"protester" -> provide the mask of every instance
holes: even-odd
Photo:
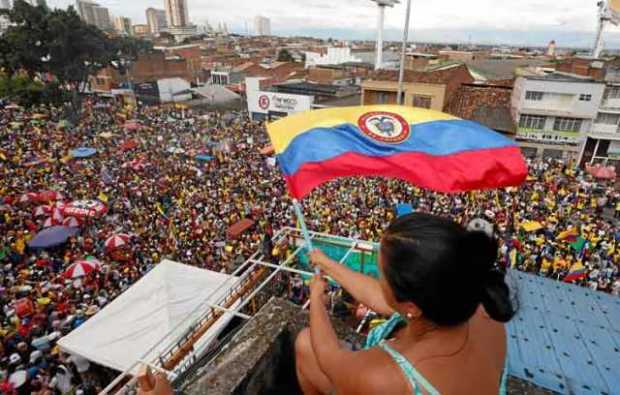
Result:
[[[9,385],[10,376],[26,370],[27,383],[42,392],[54,388],[59,392],[102,388],[108,381],[109,372],[60,352],[55,341],[87,320],[165,258],[216,271],[231,272],[257,250],[276,262],[291,253],[290,245],[273,245],[268,237],[284,226],[297,226],[281,173],[264,149],[270,144],[262,123],[250,121],[245,113],[185,112],[185,120],[172,106],[125,108],[96,99],[87,100],[79,124],[71,125],[63,120],[63,108],[0,109],[0,345],[0,369],[5,390],[18,391]],[[400,181],[375,178],[350,178],[329,182],[303,201],[309,229],[343,236],[379,241],[385,226],[393,219],[395,203],[410,203],[416,211],[449,217],[462,224],[481,217],[494,224],[500,246],[500,264],[560,280],[570,281],[617,295],[620,291],[618,228],[616,218],[620,216],[620,194],[611,182],[598,182],[574,167],[574,162],[531,161],[529,181],[520,188],[449,196],[421,190]],[[79,227],[78,233],[68,231],[66,242],[43,248],[30,248],[41,230],[64,224]],[[296,277],[284,288],[300,304],[308,296],[302,280]],[[230,227],[246,217],[254,222],[252,227],[232,237],[226,233]],[[68,210],[69,203],[90,200]],[[81,275],[91,265],[97,269]]]

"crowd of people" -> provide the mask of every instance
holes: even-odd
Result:
[[[269,142],[262,122],[253,122],[243,113],[194,112],[170,107],[125,107],[92,99],[86,102],[80,122],[72,126],[62,120],[63,109],[45,107],[27,110],[10,105],[0,110],[0,303],[0,393],[94,393],[102,389],[112,374],[75,355],[64,355],[55,341],[86,321],[164,258],[216,271],[230,272],[257,250],[281,227],[297,225],[283,179],[268,149]],[[620,228],[620,194],[612,181],[598,182],[575,167],[573,162],[531,161],[528,180],[522,187],[496,191],[446,195],[425,191],[399,181],[376,178],[346,178],[325,184],[303,202],[309,228],[322,232],[376,241],[395,214],[394,205],[407,202],[416,210],[449,216],[464,224],[479,217],[493,224],[501,246],[499,264],[560,280],[568,280],[606,292],[620,294]],[[30,248],[29,243],[45,227],[66,224],[62,208],[72,201],[97,201],[105,207],[105,212],[74,217],[80,232],[53,248]],[[94,259],[102,264],[86,275],[67,270],[77,261]],[[253,220],[253,226],[231,237],[229,229],[245,218]],[[115,235],[126,235],[124,247],[112,248],[105,242]],[[82,146],[97,151],[82,158],[72,157],[69,152]],[[297,280],[291,289],[298,299],[302,283]],[[282,248],[273,247],[272,254],[283,254]]]

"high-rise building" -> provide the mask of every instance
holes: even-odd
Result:
[[[80,16],[86,23],[97,26],[100,30],[112,30],[112,26],[109,11],[106,7],[101,7],[98,3],[88,0],[76,0],[76,7]]]
[[[186,0],[165,0],[165,4],[167,21],[169,27],[186,27],[190,25],[187,4]]]
[[[150,32],[149,27],[147,24],[138,24],[133,26],[133,34],[138,37],[144,37],[148,36]]]
[[[114,23],[114,27],[117,32],[121,34],[128,35],[132,35],[133,33],[132,28],[131,19],[126,17],[119,16],[115,18]]]
[[[33,6],[42,6],[47,7],[46,0],[24,0],[28,3]]]
[[[254,27],[255,35],[262,36],[267,36],[271,35],[271,28],[270,19],[262,16],[256,16],[254,22]]]
[[[165,30],[167,26],[166,11],[164,10],[156,9],[151,7],[146,10],[146,15],[147,23],[150,29],[150,33],[154,35],[158,35]]]
[[[0,17],[0,35],[2,35],[8,28],[10,23],[9,18],[3,15],[1,16]],[[10,9],[11,7],[9,0],[0,0],[0,9]]]

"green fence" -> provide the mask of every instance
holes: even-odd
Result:
[[[351,252],[343,263],[348,267],[355,271],[364,273],[374,277],[378,277],[378,270],[377,266],[378,254],[378,245],[373,244],[373,251],[364,251],[356,249]],[[351,242],[347,242],[342,239],[336,238],[321,237],[313,240],[313,247],[321,249],[327,255],[335,261],[340,261],[346,255],[350,248]],[[311,270],[308,257],[304,250],[298,256],[299,260],[304,269]],[[372,244],[364,243],[369,246]]]

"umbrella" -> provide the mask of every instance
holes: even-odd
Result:
[[[27,372],[24,370],[18,370],[13,373],[9,378],[10,385],[11,383],[14,388],[19,388],[23,386],[26,382],[28,378]]]
[[[51,218],[55,221],[59,223],[61,223],[62,222],[64,217],[62,212],[61,209],[57,208],[52,209],[52,213]]]
[[[534,221],[526,221],[528,222],[524,222],[521,226],[526,232],[533,232],[539,230],[543,228],[543,226],[540,222]]]
[[[42,228],[50,228],[54,226],[61,225],[61,223],[54,220],[53,218],[49,217],[43,222]]]
[[[41,231],[35,235],[35,237],[27,244],[32,248],[48,248],[60,245],[66,242],[68,238],[73,236],[78,233],[78,229],[62,226],[52,226]]]
[[[48,191],[44,191],[39,193],[37,197],[37,200],[43,203],[54,201],[64,200],[64,195],[60,193],[55,191],[50,190]]]
[[[38,196],[38,194],[31,192],[30,193],[26,193],[20,196],[19,201],[21,203],[31,202],[37,200]]]
[[[104,244],[106,249],[111,250],[117,249],[128,244],[129,242],[130,236],[126,234],[115,234],[117,235],[113,235],[106,240]]]
[[[80,148],[75,149],[70,152],[73,157],[76,158],[87,158],[92,156],[96,154],[97,150],[93,148],[85,147],[78,147]]]
[[[79,227],[80,225],[80,224],[77,218],[73,217],[68,217],[63,220],[63,226],[72,227]]]
[[[51,212],[51,208],[48,206],[43,205],[35,207],[34,214],[32,214],[36,217],[39,217],[44,216]]]
[[[98,269],[101,264],[97,259],[93,259],[91,260],[81,260],[77,261],[69,266],[65,272],[65,276],[72,279],[82,277]]]
[[[131,139],[126,141],[121,145],[121,150],[126,151],[131,150],[137,147],[138,146],[138,142],[135,140]]]
[[[198,154],[200,155],[196,155],[195,158],[200,161],[209,161],[213,160],[213,157],[205,154]]]

